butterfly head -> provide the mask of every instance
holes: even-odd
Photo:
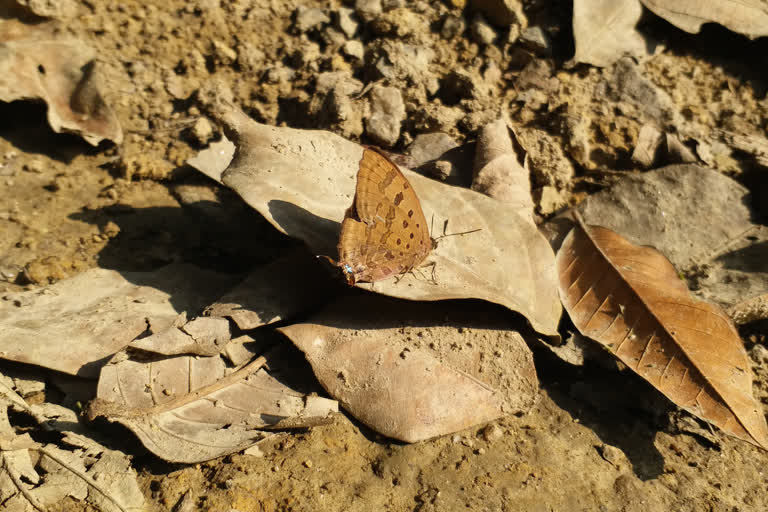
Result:
[[[350,286],[354,285],[356,281],[355,277],[355,273],[353,269],[350,265],[346,263],[340,262],[338,265],[341,269],[347,282]]]

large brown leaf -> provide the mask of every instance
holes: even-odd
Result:
[[[561,299],[576,326],[581,333],[596,340],[611,350],[613,354],[678,405],[732,435],[768,450],[768,429],[763,412],[752,394],[752,376],[746,351],[728,316],[716,306],[694,299],[668,259],[655,249],[634,245],[610,229],[580,224],[569,233],[557,255]]]

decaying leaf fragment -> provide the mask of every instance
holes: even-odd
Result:
[[[64,131],[78,134],[92,145],[98,145],[101,140],[107,139],[119,144],[123,137],[122,130],[115,114],[102,98],[97,86],[95,52],[80,41],[67,36],[53,21],[36,25],[26,25],[14,20],[0,20],[0,101],[8,102],[24,99],[41,99],[48,105],[48,122],[56,133]]]
[[[752,374],[749,359],[737,332],[727,315],[717,307],[693,298],[669,260],[653,248],[634,245],[616,233],[605,228],[580,224],[569,233],[557,255],[561,299],[574,323],[581,333],[596,340],[676,404],[734,436],[768,450],[768,428],[762,409],[752,394]]]
[[[144,509],[144,498],[128,456],[120,452],[109,450],[95,441],[74,432],[81,429],[75,411],[50,403],[29,404],[16,392],[10,379],[0,373],[0,501],[2,509],[22,512],[54,509],[65,497],[88,504],[102,511],[139,511]],[[61,434],[60,443],[44,445],[32,439],[28,432],[28,425],[19,430],[9,423],[7,409],[22,411],[34,418],[40,429]]]
[[[101,416],[125,426],[134,432],[148,450],[167,461],[190,463],[200,462],[245,449],[265,437],[264,429],[306,427],[327,423],[331,413],[339,411],[336,401],[306,394],[291,388],[273,375],[280,366],[284,353],[274,351],[266,356],[252,357],[248,363],[231,368],[221,356],[185,356],[131,359],[124,353],[118,354],[113,361],[102,369],[96,399],[89,405],[89,417]],[[264,368],[269,363],[270,372]]]
[[[370,284],[361,282],[358,286],[383,294],[413,300],[431,301],[461,298],[476,298],[503,305],[524,315],[536,330],[546,335],[556,335],[561,308],[556,292],[553,253],[528,216],[515,207],[463,188],[449,186],[402,169],[417,194],[427,220],[434,217],[435,231],[433,238],[443,234],[436,228],[449,221],[448,233],[478,230],[468,235],[443,238],[425,261],[426,273],[420,274],[418,268],[411,273]],[[329,132],[267,126],[255,122],[231,105],[221,101],[217,114],[237,148],[234,160],[222,176],[222,181],[238,193],[280,231],[304,241],[316,255],[336,256],[340,225],[347,207],[352,203],[356,177],[363,150],[361,146]]]

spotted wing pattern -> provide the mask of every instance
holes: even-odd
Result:
[[[406,272],[421,263],[433,248],[426,220],[418,198],[409,182],[395,164],[376,150],[366,148],[360,161],[354,202],[346,212],[342,225],[338,249],[340,266],[350,284],[357,282],[373,282]]]

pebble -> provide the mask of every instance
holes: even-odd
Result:
[[[441,30],[441,36],[445,39],[452,39],[463,33],[466,28],[466,23],[463,17],[451,14],[445,17]]]
[[[487,22],[484,17],[478,15],[473,19],[470,29],[473,39],[478,43],[484,45],[490,45],[497,39],[497,33]]]
[[[441,132],[431,132],[417,135],[412,143],[408,148],[408,154],[413,158],[413,162],[414,167],[418,167],[430,161],[440,158],[443,154],[452,149],[458,147],[457,142],[448,134]]]
[[[531,26],[522,31],[519,37],[518,42],[522,44],[527,49],[541,56],[550,55],[552,52],[552,44],[549,35],[539,26]]]
[[[22,169],[25,171],[38,174],[43,172],[44,166],[42,161],[38,159],[35,159],[23,165]]]
[[[503,437],[503,431],[498,425],[492,424],[487,426],[482,430],[481,434],[483,438],[486,442],[491,442]]]
[[[525,24],[527,21],[523,12],[522,2],[519,0],[474,0],[472,3],[474,8],[480,11],[495,25],[501,27],[507,27],[514,23]]]
[[[350,40],[345,43],[342,48],[342,52],[348,57],[352,58],[358,61],[363,61],[364,57],[364,49],[363,45],[360,41],[356,40]]]
[[[354,10],[346,7],[343,7],[338,10],[337,27],[343,32],[347,38],[353,38],[359,25],[357,21],[353,18]]]
[[[299,33],[307,32],[313,29],[320,28],[322,25],[330,23],[330,19],[326,13],[320,8],[310,8],[301,6],[296,9],[294,27]]]
[[[212,126],[209,120],[204,117],[199,117],[193,126],[191,132],[193,137],[198,144],[204,145],[208,143],[213,136],[214,131]]]
[[[391,147],[396,144],[400,136],[401,124],[405,117],[405,107],[400,89],[394,87],[374,86],[371,92],[371,106],[372,114],[366,121],[366,131],[371,138],[384,147]]]
[[[357,0],[355,3],[355,12],[363,21],[369,22],[379,16],[383,11],[382,3],[381,0]]]

